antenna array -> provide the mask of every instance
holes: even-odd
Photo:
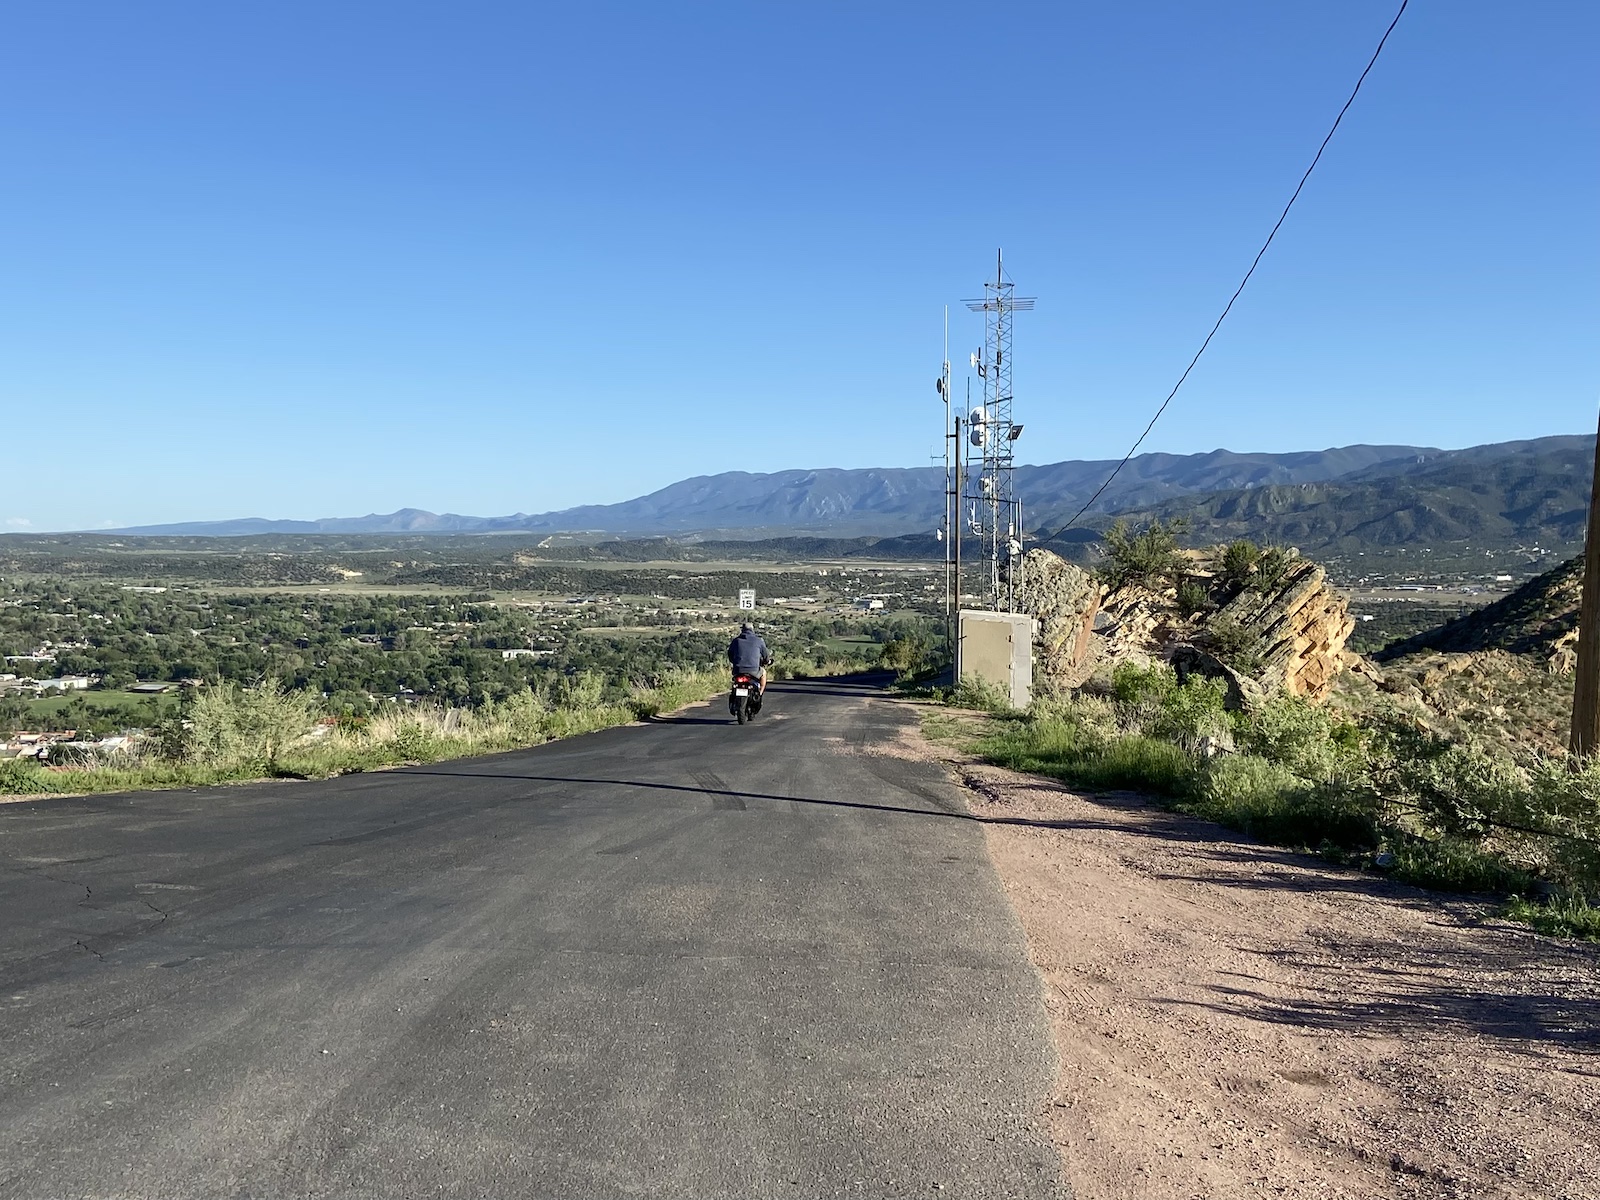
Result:
[[[1014,490],[1014,446],[1024,427],[1013,420],[1013,313],[1033,310],[1035,298],[1014,296],[1014,283],[1005,275],[1001,253],[997,252],[996,277],[985,285],[984,297],[965,301],[969,309],[985,314],[986,336],[984,349],[971,355],[971,363],[981,379],[982,405],[967,412],[967,447],[968,459],[979,458],[979,470],[967,472],[967,487],[962,489],[960,520],[967,522],[978,538],[985,574],[982,593],[986,607],[995,611],[1015,611],[1014,559],[1020,557],[1023,533],[1021,503]]]

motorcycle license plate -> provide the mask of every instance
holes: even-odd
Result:
[[[740,688],[735,688],[733,693],[737,696],[749,696],[749,688]]]

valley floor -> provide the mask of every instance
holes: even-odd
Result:
[[[1100,1199],[1157,1197],[1594,1198],[1600,1190],[1600,946],[1554,941],[1495,918],[1491,906],[1424,892],[1252,842],[1211,824],[1166,812],[1129,795],[1084,797],[1056,783],[979,764],[908,734],[895,752],[942,757],[967,783],[997,868],[1027,935],[1061,1058],[1048,1121],[1077,1195]]]

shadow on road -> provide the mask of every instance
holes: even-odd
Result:
[[[690,784],[677,784],[637,780],[444,771],[416,768],[403,772],[409,776],[431,775],[454,778],[478,778],[562,784],[636,788],[699,795],[721,796],[743,800],[761,800],[900,815],[958,820],[983,825],[1006,825],[1053,829],[1070,829],[1082,827],[1085,823],[1071,820],[1042,820],[1014,817],[993,817],[935,807],[928,809],[855,801],[757,793],[733,789],[721,790]]]

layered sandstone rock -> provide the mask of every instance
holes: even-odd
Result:
[[[1176,589],[1127,584],[1105,594],[1089,574],[1044,550],[1028,553],[1019,595],[1022,609],[1037,618],[1039,633],[1035,648],[1036,682],[1046,690],[1078,687],[1095,671],[1122,663],[1169,662],[1185,673],[1195,672],[1227,679],[1232,703],[1247,705],[1262,695],[1283,691],[1317,701],[1327,696],[1338,673],[1351,668],[1376,677],[1373,667],[1344,647],[1355,626],[1343,596],[1327,581],[1325,570],[1311,560],[1293,558],[1279,580],[1265,589],[1251,588],[1221,599],[1220,606],[1186,614],[1179,607]],[[1211,593],[1216,586],[1197,555],[1188,581]]]
[[[1323,699],[1331,689],[1335,677],[1346,667],[1345,644],[1355,626],[1343,596],[1328,583],[1323,568],[1310,560],[1295,559],[1278,587],[1266,594],[1253,590],[1243,591],[1207,618],[1205,625],[1215,643],[1219,628],[1236,628],[1239,632],[1229,655],[1265,692],[1284,691],[1313,700]]]

